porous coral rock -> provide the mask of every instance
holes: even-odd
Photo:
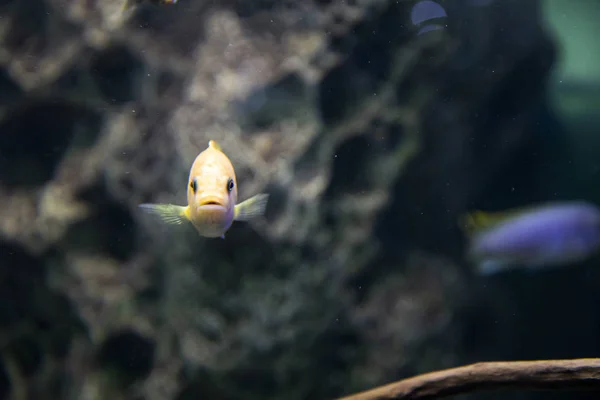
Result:
[[[59,334],[65,344],[77,336],[84,352],[68,344],[60,359],[75,376],[60,389],[35,392],[36,398],[55,398],[61,394],[103,396],[103,379],[119,377],[116,388],[126,399],[142,393],[145,398],[312,399],[329,398],[388,378],[398,355],[383,351],[373,337],[390,340],[389,328],[373,333],[366,321],[374,317],[376,326],[389,326],[385,318],[413,317],[414,326],[393,340],[411,356],[397,361],[398,365],[415,362],[414,355],[435,332],[459,321],[440,317],[430,324],[405,309],[397,316],[363,312],[390,290],[377,284],[383,280],[393,287],[440,287],[452,294],[453,279],[428,280],[432,270],[446,265],[435,260],[426,272],[399,277],[386,266],[407,264],[405,256],[418,243],[448,245],[456,215],[465,209],[471,194],[524,142],[528,118],[538,99],[554,53],[537,20],[536,1],[507,2],[477,9],[455,1],[440,2],[447,11],[446,28],[423,33],[409,20],[414,1],[217,2],[182,0],[170,7],[145,3],[122,15],[123,1],[11,1],[2,6],[1,66],[6,76],[0,83],[15,95],[2,103],[0,165],[14,168],[0,179],[0,235],[8,252],[31,253],[19,263],[44,265],[22,278],[37,285],[40,297],[57,290],[69,299],[63,310],[46,311],[13,296],[9,301],[29,305],[17,318],[27,323],[37,311],[50,320],[70,315]],[[149,220],[135,208],[142,201],[184,203],[188,166],[211,138],[219,142],[236,167],[242,200],[263,190],[272,194],[265,221],[234,225],[223,242],[200,239],[190,226],[168,227]],[[416,310],[459,306],[418,294]],[[137,350],[145,354],[134,370],[128,367]],[[514,105],[499,115],[495,108],[501,100]],[[23,20],[25,10],[36,9],[35,20]],[[414,215],[423,212],[438,218],[424,222]],[[506,40],[522,30],[527,40]],[[7,274],[16,274],[11,263],[2,266]],[[371,356],[391,358],[370,365]],[[70,327],[85,324],[84,334]],[[12,296],[11,288],[3,286],[3,295]],[[27,390],[13,380],[13,390]]]

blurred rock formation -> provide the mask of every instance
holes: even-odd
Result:
[[[0,275],[2,358],[0,395],[40,399],[327,399],[417,372],[453,365],[471,357],[462,350],[482,304],[460,259],[461,240],[456,221],[538,139],[530,134],[556,51],[539,20],[538,1],[467,1],[317,0],[310,1],[180,0],[173,6],[145,3],[125,14],[121,0],[11,0],[0,4]],[[272,194],[266,221],[235,225],[222,240],[201,240],[190,227],[168,228],[138,213],[137,204],[150,201],[184,203],[188,166],[210,139],[217,139],[236,167],[242,200],[262,190]]]

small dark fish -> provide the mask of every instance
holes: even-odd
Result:
[[[600,210],[592,204],[582,201],[548,203],[543,205],[511,210],[499,213],[487,213],[479,211],[466,216],[465,227],[469,237],[468,257],[476,266],[477,271],[481,274],[486,275],[497,273],[512,267],[520,266],[534,268],[563,265],[584,260],[600,249]]]

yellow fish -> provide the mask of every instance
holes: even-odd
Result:
[[[237,204],[238,197],[236,176],[232,163],[219,146],[214,140],[210,140],[207,148],[198,155],[192,165],[190,170],[187,189],[187,206],[182,206],[171,204],[139,204],[140,208],[149,213],[157,215],[167,224],[181,224],[185,221],[191,222],[201,236],[212,238],[219,237],[224,238],[224,234],[231,226],[234,221],[247,221],[264,214],[269,195],[261,193]]]

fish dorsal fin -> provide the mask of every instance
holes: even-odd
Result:
[[[218,151],[222,151],[221,147],[216,141],[212,140],[210,140],[209,143],[209,147],[213,149]]]

